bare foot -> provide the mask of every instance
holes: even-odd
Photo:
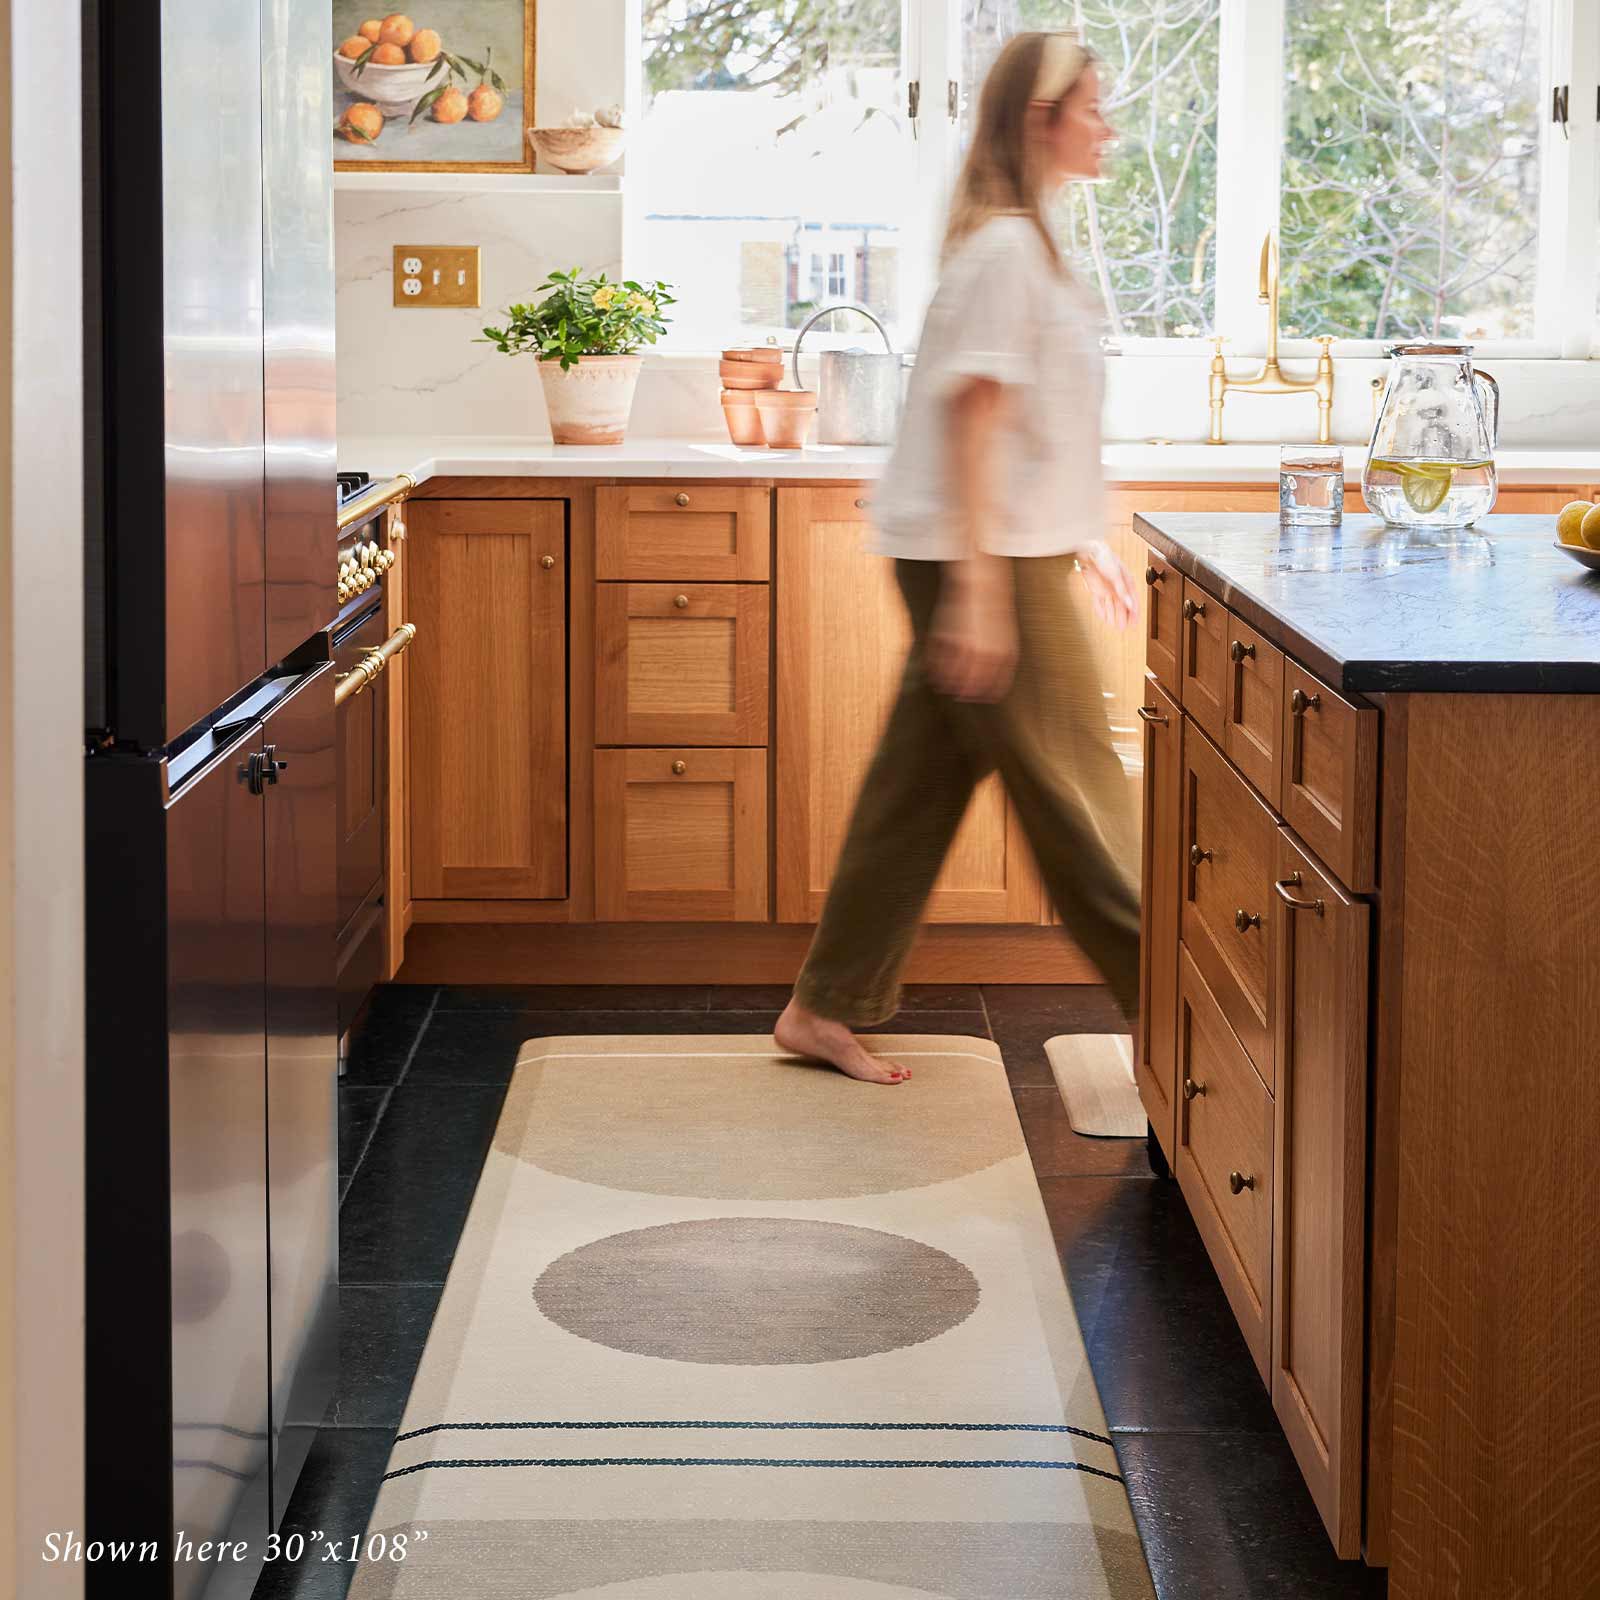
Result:
[[[869,1053],[846,1025],[817,1016],[791,998],[774,1031],[776,1042],[788,1053],[828,1063],[847,1075],[861,1081],[895,1085],[912,1077],[910,1069],[883,1060]]]

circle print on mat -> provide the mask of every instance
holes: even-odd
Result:
[[[504,1117],[495,1136],[497,1149],[554,1174],[624,1191],[708,1199],[781,1200],[848,1198],[921,1187],[962,1178],[1025,1152],[1001,1063],[951,1050],[914,1059],[914,1086],[893,1095],[866,1089],[831,1069],[754,1052],[747,1059],[711,1053],[728,1045],[717,1039],[704,1055],[598,1055],[530,1062],[520,1068],[507,1113],[520,1101],[527,1114]]]
[[[607,1348],[683,1362],[739,1365],[812,1364],[869,1356],[924,1342],[960,1325],[978,1305],[980,1290],[972,1271],[950,1255],[904,1236],[848,1224],[789,1218],[729,1217],[670,1223],[607,1236],[553,1261],[533,1286],[533,1297],[541,1313],[566,1331]]]

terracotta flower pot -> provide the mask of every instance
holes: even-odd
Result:
[[[722,393],[722,406],[732,442],[742,446],[760,446],[766,442],[762,422],[752,394],[747,391],[725,389]]]
[[[751,390],[765,388],[777,388],[782,380],[782,363],[724,359],[719,364],[719,373],[724,388]]]
[[[642,359],[639,355],[582,357],[566,372],[554,358],[537,363],[555,443],[598,446],[619,444],[624,440]]]
[[[773,345],[725,350],[721,353],[722,363],[735,362],[783,366],[784,352]]]
[[[752,394],[768,446],[777,449],[802,449],[816,417],[817,396],[815,391],[764,389]]]

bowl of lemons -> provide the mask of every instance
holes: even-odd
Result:
[[[1556,547],[1591,570],[1600,571],[1600,503],[1585,501],[1568,502],[1558,515],[1556,523]]]

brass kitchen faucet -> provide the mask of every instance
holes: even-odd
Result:
[[[1269,307],[1266,357],[1262,369],[1249,379],[1230,376],[1222,349],[1224,338],[1215,338],[1209,378],[1210,418],[1209,443],[1223,444],[1223,409],[1229,389],[1271,394],[1315,393],[1319,415],[1318,440],[1325,445],[1331,441],[1331,414],[1334,390],[1334,368],[1330,352],[1331,336],[1321,336],[1316,341],[1321,347],[1314,378],[1292,379],[1282,373],[1278,357],[1280,265],[1278,237],[1275,230],[1268,232],[1261,251],[1259,300]]]

